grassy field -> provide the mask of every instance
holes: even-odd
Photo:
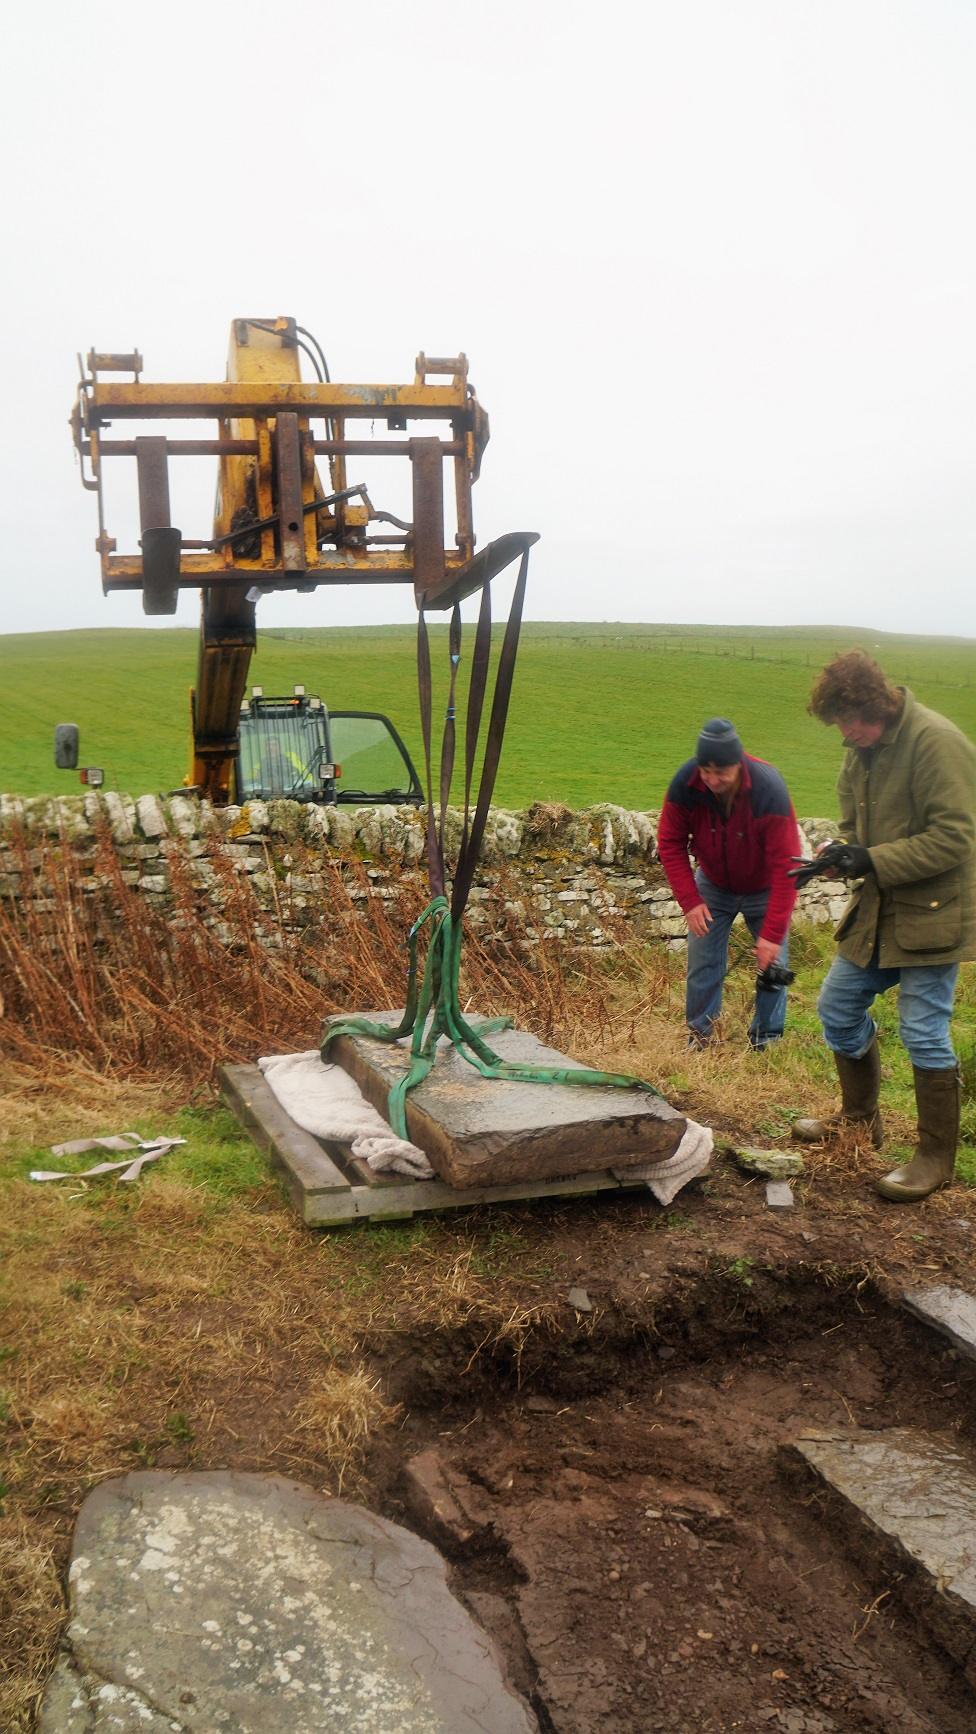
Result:
[[[806,697],[817,670],[833,654],[859,644],[877,656],[892,677],[976,736],[976,641],[910,637],[846,628],[691,627],[592,623],[528,623],[524,629],[496,800],[517,809],[539,799],[581,806],[605,799],[633,808],[657,807],[673,769],[691,753],[702,718],[715,714],[732,716],[750,750],[777,763],[788,779],[798,812],[828,816],[833,812],[838,738],[805,714]],[[107,629],[0,636],[0,790],[31,795],[78,792],[77,779],[53,766],[52,741],[55,723],[74,720],[82,731],[82,761],[104,767],[107,786],[133,792],[174,789],[183,780],[188,760],[188,696],[196,669],[196,635],[190,630]],[[250,677],[270,693],[302,683],[333,707],[383,710],[394,719],[420,763],[413,632],[408,627],[270,629],[261,634]],[[446,670],[446,626],[433,627],[438,725]]]

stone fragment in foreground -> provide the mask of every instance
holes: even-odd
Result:
[[[870,1555],[883,1571],[899,1577],[898,1590],[965,1674],[970,1684],[976,1687],[976,1459],[955,1445],[908,1428],[880,1432],[839,1430],[804,1433],[791,1446],[856,1520],[854,1535],[859,1551]]]
[[[804,1159],[797,1153],[757,1147],[726,1145],[727,1149],[739,1166],[746,1172],[762,1176],[773,1181],[785,1180],[804,1174]]]
[[[403,1484],[406,1503],[418,1520],[423,1530],[449,1553],[463,1551],[474,1538],[488,1529],[492,1515],[490,1503],[483,1492],[475,1485],[435,1447],[429,1447],[411,1457],[405,1468]]]
[[[525,1179],[548,1179],[663,1160],[674,1153],[686,1129],[686,1120],[662,1098],[640,1090],[485,1079],[442,1038],[432,1072],[407,1096],[407,1136],[425,1152],[439,1176],[457,1188],[484,1186]],[[360,1035],[337,1037],[329,1055],[355,1079],[365,1097],[386,1116],[389,1090],[410,1068],[409,1043],[388,1044]],[[580,1070],[580,1064],[521,1031],[505,1030],[486,1036],[487,1043],[507,1062]],[[376,1022],[399,1022],[399,1014],[367,1014]]]
[[[360,1729],[372,1734],[536,1734],[536,1720],[505,1680],[495,1646],[447,1590],[445,1562],[430,1544],[365,1509],[327,1498],[281,1477],[221,1472],[140,1472],[102,1483],[88,1496],[78,1518],[69,1577],[72,1618],[66,1635],[71,1649],[49,1685],[40,1723],[41,1734],[220,1734],[320,1734],[324,1730]]]
[[[784,1180],[769,1180],[766,1186],[766,1200],[768,1207],[782,1209],[792,1208],[795,1203],[793,1192],[789,1182]]]
[[[960,1352],[969,1358],[976,1360],[976,1297],[959,1288],[946,1285],[937,1285],[926,1288],[905,1291],[902,1298],[904,1307],[919,1319],[939,1332]]]

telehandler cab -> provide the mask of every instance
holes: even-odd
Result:
[[[423,797],[418,774],[399,734],[386,715],[363,711],[329,711],[318,696],[305,694],[304,688],[296,686],[292,697],[266,696],[257,685],[242,705],[235,791],[238,802],[281,798],[308,803],[335,804],[421,804]]]

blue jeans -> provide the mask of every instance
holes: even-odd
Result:
[[[949,1028],[959,963],[920,967],[880,968],[873,963],[863,968],[837,955],[825,979],[817,1003],[826,1042],[833,1051],[852,1058],[860,1058],[870,1046],[878,1028],[868,1012],[877,995],[899,985],[899,1032],[914,1066],[923,1070],[951,1069],[957,1062],[951,1041]]]
[[[730,929],[737,915],[741,914],[754,940],[760,933],[769,897],[769,889],[748,893],[736,893],[714,886],[699,869],[695,877],[701,897],[712,915],[712,922],[704,937],[698,938],[689,932],[687,948],[686,1020],[692,1033],[705,1042],[709,1039],[711,1029],[721,1010],[723,985],[728,963],[728,942]],[[756,991],[755,1010],[749,1032],[750,1045],[759,1049],[782,1037],[785,1026],[787,997],[786,988]],[[788,960],[788,936],[782,943],[777,961],[786,964]]]

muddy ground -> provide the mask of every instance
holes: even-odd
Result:
[[[867,1729],[882,1734],[958,1734],[976,1728],[976,1695],[918,1622],[890,1562],[842,1522],[790,1452],[790,1441],[812,1427],[912,1428],[946,1437],[971,1437],[976,1416],[976,1369],[899,1309],[900,1289],[954,1280],[971,1286],[976,1197],[952,1192],[912,1213],[877,1203],[864,1183],[842,1177],[787,1215],[766,1208],[763,1188],[723,1162],[707,1185],[689,1187],[669,1214],[628,1199],[533,1215],[538,1234],[558,1237],[560,1270],[586,1291],[594,1312],[579,1314],[566,1304],[563,1327],[484,1354],[462,1335],[375,1348],[386,1392],[406,1404],[406,1421],[394,1444],[373,1454],[367,1496],[386,1514],[428,1535],[451,1557],[456,1591],[497,1639],[515,1681],[552,1734],[773,1729],[808,1734]]]

